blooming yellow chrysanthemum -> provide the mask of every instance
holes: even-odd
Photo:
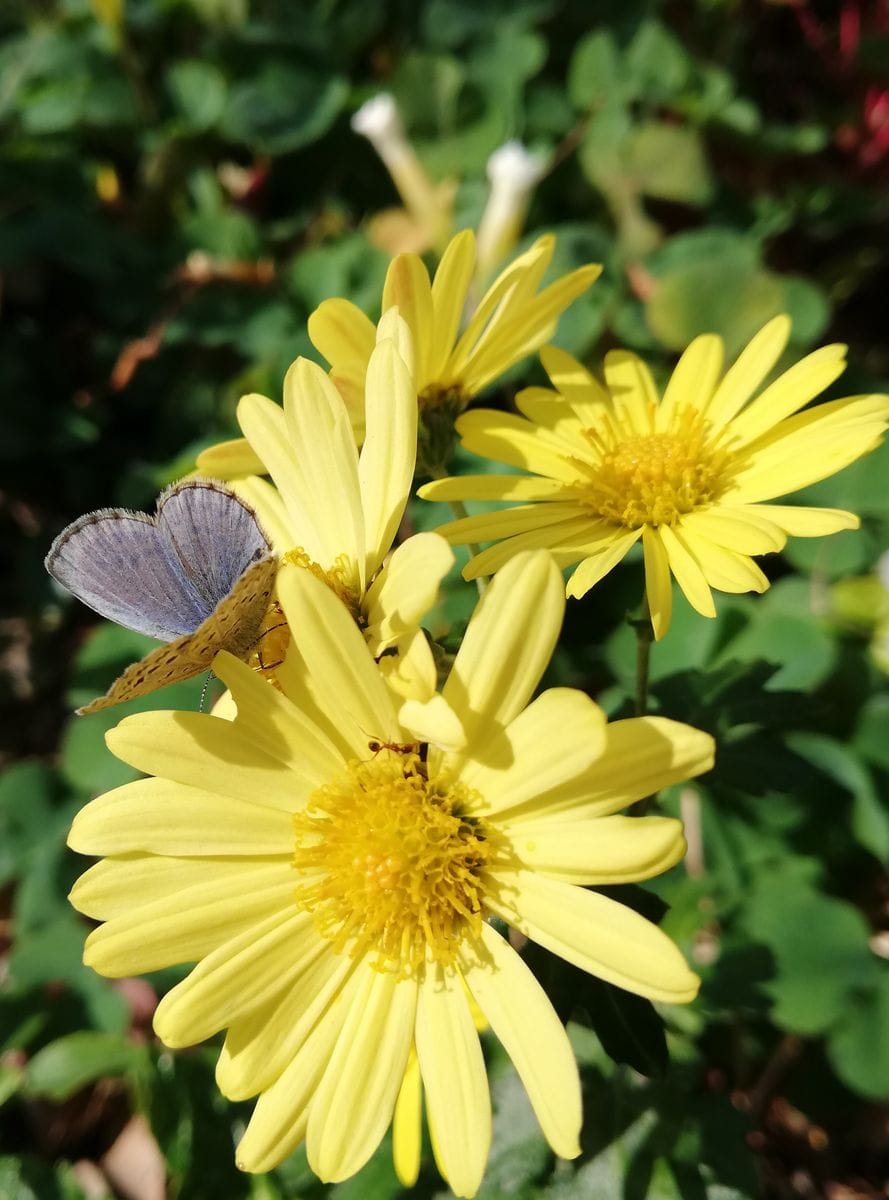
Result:
[[[72,903],[102,924],[88,936],[84,960],[104,975],[123,976],[189,961],[198,966],[160,1002],[154,1021],[157,1034],[171,1047],[190,1045],[228,1028],[216,1075],[221,1090],[232,1099],[260,1096],[236,1155],[242,1170],[269,1170],[305,1139],[311,1168],[324,1180],[344,1180],[367,1162],[392,1120],[399,1094],[416,1097],[416,1053],[436,1160],[457,1195],[473,1196],[483,1175],[491,1133],[490,1093],[473,1013],[475,1004],[512,1057],[553,1150],[567,1158],[579,1153],[581,1102],[577,1070],[566,1034],[535,977],[488,919],[499,918],[570,962],[638,994],[669,1003],[692,1000],[698,981],[668,937],[634,911],[583,886],[644,879],[676,863],[684,845],[679,821],[615,815],[642,796],[710,767],[712,739],[693,729],[658,717],[606,723],[601,711],[581,692],[556,687],[529,703],[557,640],[565,602],[561,577],[548,553],[520,555],[498,576],[470,623],[437,705],[446,741],[459,723],[460,748],[441,750],[431,707],[410,699],[398,708],[347,609],[308,571],[284,567],[279,584],[283,612],[301,636],[278,675],[281,692],[224,652],[213,668],[231,689],[238,713],[232,721],[190,712],[150,712],[127,718],[107,735],[113,753],[150,776],[101,796],[75,817],[68,844],[81,853],[106,856],[74,885]],[[401,1103],[394,1137],[401,1176],[416,1172],[416,1105]]]
[[[850,512],[763,503],[808,485],[843,468],[878,444],[889,420],[889,396],[854,396],[800,411],[845,369],[845,347],[832,344],[806,356],[752,399],[788,344],[791,321],[780,315],[762,329],[723,376],[721,338],[710,334],[697,338],[682,355],[661,399],[645,364],[636,355],[618,350],[605,357],[605,387],[569,355],[550,347],[541,356],[556,390],[529,388],[515,398],[522,416],[481,409],[463,415],[456,424],[464,446],[477,454],[534,472],[533,476],[473,475],[432,482],[419,490],[429,500],[516,500],[530,503],[452,522],[439,529],[452,543],[499,542],[473,558],[463,573],[470,579],[494,572],[517,551],[542,545],[552,550],[561,567],[580,562],[567,583],[568,595],[581,597],[642,539],[647,596],[655,637],[663,636],[670,624],[673,575],[692,606],[704,616],[716,616],[711,588],[728,592],[765,591],[769,582],[750,556],[781,550],[788,536],[818,536],[858,526],[858,518]]]
[[[324,581],[345,602],[376,656],[411,637],[435,600],[441,579],[453,563],[453,554],[440,536],[426,533],[405,540],[386,561],[410,495],[416,455],[417,406],[410,364],[412,353],[406,326],[393,309],[380,321],[378,341],[368,362],[365,395],[366,438],[358,452],[345,402],[324,371],[306,359],[297,359],[285,376],[283,408],[260,394],[241,398],[236,414],[249,446],[277,486],[255,476],[232,482],[232,487],[253,506],[281,561],[305,567]],[[424,653],[425,639],[415,639],[415,652]],[[386,666],[394,671],[399,664],[391,657]]]
[[[460,328],[476,266],[475,236],[467,229],[451,240],[432,279],[418,254],[397,255],[389,267],[383,291],[382,310],[397,306],[411,332],[415,355],[415,381],[420,409],[420,467],[445,463],[451,449],[454,417],[486,386],[522,358],[539,348],[553,335],[557,318],[599,275],[602,267],[592,264],[576,269],[538,292],[539,285],[553,255],[556,240],[550,234],[541,237],[498,276],[483,297],[461,333]],[[369,318],[348,299],[334,298],[324,301],[309,318],[308,329],[313,344],[331,365],[331,376],[348,403],[359,437],[367,362],[375,344],[376,330]]]

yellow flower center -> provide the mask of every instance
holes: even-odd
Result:
[[[311,558],[302,547],[297,547],[286,552],[283,556],[283,562],[304,568],[328,586],[346,606],[361,629],[365,628],[367,621],[362,607],[360,591],[354,586],[352,569],[348,557],[344,555],[339,555],[332,567],[326,570]]]
[[[603,430],[588,429],[584,432],[599,455],[599,461],[589,469],[590,478],[582,486],[583,500],[599,517],[634,530],[645,525],[673,525],[682,515],[713,504],[724,494],[731,482],[731,455],[709,437],[708,425],[697,411],[689,408],[683,411],[674,432],[631,434],[614,424]]]
[[[490,832],[482,821],[462,815],[473,792],[459,784],[443,789],[427,778],[425,764],[414,746],[371,743],[375,752],[370,760],[348,764],[339,778],[315,791],[304,811],[294,815],[296,846],[293,862],[298,871],[309,879],[297,888],[297,902],[313,914],[320,933],[333,942],[337,950],[354,956],[374,954],[373,966],[407,976],[420,970],[429,959],[450,964],[465,934],[481,931],[485,869],[492,853]]]

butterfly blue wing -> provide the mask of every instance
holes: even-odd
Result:
[[[144,514],[121,509],[107,509],[87,514],[71,524],[56,538],[44,563],[52,577],[80,600],[99,614],[128,628],[165,641],[171,641],[196,629],[213,610],[214,604],[207,605],[191,585],[172,556],[153,519]]]
[[[269,546],[251,509],[228,489],[212,480],[196,479],[173,485],[159,498],[157,524],[159,535],[167,543],[179,569],[206,605],[208,615],[222,599],[230,593],[249,565],[269,552]]]

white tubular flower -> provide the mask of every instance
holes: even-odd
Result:
[[[511,140],[492,153],[487,162],[487,173],[490,184],[489,197],[479,226],[477,280],[482,282],[515,244],[521,232],[533,190],[545,172],[545,162],[538,156],[530,153],[519,141]]]
[[[422,227],[429,230],[432,240],[436,241],[446,232],[441,229],[443,214],[443,197],[440,189],[429,178],[419,161],[407,137],[394,97],[388,93],[381,93],[366,102],[351,118],[351,128],[369,140],[389,172],[407,210]]]

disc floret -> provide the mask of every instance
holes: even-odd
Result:
[[[403,977],[416,975],[428,960],[450,965],[465,935],[478,935],[482,921],[487,869],[492,855],[490,832],[482,821],[465,814],[477,798],[465,785],[440,786],[428,778],[422,754],[386,747],[367,761],[350,763],[338,778],[316,790],[304,811],[293,816],[296,841],[293,863],[307,881],[296,890],[299,904],[313,914],[320,933],[334,943],[336,949],[356,957],[370,954],[377,970],[393,970]]]
[[[645,526],[675,525],[684,515],[716,503],[727,491],[732,481],[730,454],[711,437],[707,422],[695,409],[685,408],[672,431],[639,434],[612,420],[603,428],[583,431],[599,458],[583,488],[583,502],[602,518],[630,529]]]

